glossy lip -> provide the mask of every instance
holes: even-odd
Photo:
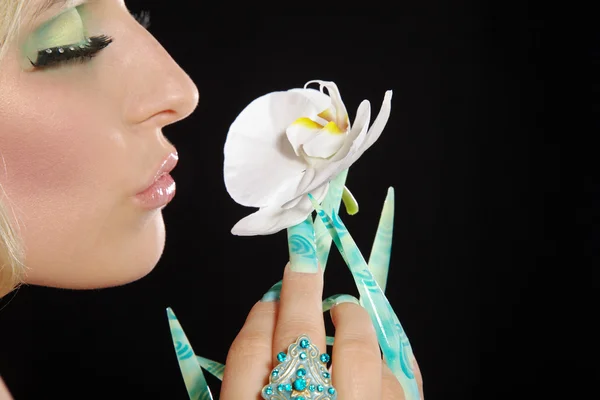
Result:
[[[152,178],[148,182],[144,188],[137,193],[138,196],[151,188],[160,177],[171,172],[174,169],[178,162],[178,153],[175,151],[169,154],[162,162],[160,166],[155,173]]]

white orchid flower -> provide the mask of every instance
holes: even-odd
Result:
[[[306,194],[310,193],[319,203],[326,197],[329,182],[341,172],[348,168],[380,137],[389,117],[391,105],[392,91],[386,91],[380,113],[369,130],[371,108],[368,100],[362,100],[352,126],[338,89],[334,82],[316,80],[308,82],[303,88],[269,93],[252,101],[238,116],[230,127],[224,148],[224,178],[227,191],[236,202],[244,206],[260,208],[259,210],[239,221],[232,229],[233,234],[246,236],[272,234],[293,226],[305,220],[313,210],[313,205]],[[319,83],[320,91],[308,88],[311,83]],[[326,87],[328,94],[323,92]]]

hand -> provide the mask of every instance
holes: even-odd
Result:
[[[326,335],[322,309],[323,277],[321,271],[314,273],[293,272],[288,265],[285,269],[279,302],[259,301],[251,310],[244,325],[231,346],[226,362],[220,398],[226,400],[262,399],[261,390],[268,382],[271,371],[278,363],[276,356],[281,352],[287,352],[288,347],[302,334],[307,334],[322,353],[326,353]],[[336,330],[331,363],[331,378],[339,400],[405,400],[404,393],[398,381],[382,360],[374,328],[366,310],[354,303],[342,303],[333,307],[330,312]],[[416,377],[422,398],[423,394],[421,374],[415,364]]]

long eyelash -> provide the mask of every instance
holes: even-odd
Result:
[[[44,68],[74,62],[78,62],[83,63],[93,58],[96,54],[109,45],[114,38],[104,35],[89,37],[83,44],[78,43],[65,46],[56,47],[40,50],[38,53],[36,61],[29,60],[33,67]],[[143,10],[138,13],[130,13],[133,17],[140,25],[146,29],[150,28],[150,11]]]
[[[29,60],[34,67],[43,68],[76,61],[85,62],[92,58],[99,52],[113,42],[113,37],[103,35],[89,37],[85,42],[50,48],[38,51],[36,62]]]
[[[131,14],[140,25],[147,29],[150,27],[150,11],[146,10],[143,10],[138,13],[131,13]]]

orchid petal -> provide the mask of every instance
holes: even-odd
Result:
[[[273,200],[282,196],[292,199],[297,191],[297,186],[307,165],[303,159],[296,156],[285,134],[287,127],[299,118],[320,113],[322,104],[316,104],[313,100],[317,95],[313,92],[310,97],[297,91],[276,92],[265,95],[255,100],[242,111],[230,127],[224,149],[224,178],[227,191],[236,202],[245,206],[260,207],[271,205]]]
[[[362,103],[357,112],[355,124],[349,135],[348,142],[345,148],[341,149],[336,155],[334,159],[344,158],[345,162],[349,163],[348,166],[355,162],[367,149],[371,147],[380,136],[388,121],[391,109],[391,101],[393,92],[389,89],[385,94],[379,113],[374,122],[369,129],[367,126],[370,119],[370,103],[368,109],[364,107]],[[360,123],[365,123],[366,120],[366,125],[363,125],[359,130],[356,126]],[[369,102],[365,100],[363,103]],[[367,127],[367,130],[363,129]]]
[[[335,111],[335,115],[331,115],[336,119],[332,120],[339,126],[341,130],[345,130],[349,127],[349,123],[348,114],[345,106],[343,102],[337,85],[333,82],[317,80],[313,80],[306,83],[305,87],[312,83],[318,83],[322,92],[324,87],[328,89],[328,92],[332,102],[332,109],[329,111]],[[320,115],[326,119],[327,112],[325,112]]]
[[[356,155],[356,158],[360,157],[361,155],[377,141],[384,129],[388,121],[390,115],[391,109],[391,100],[393,92],[389,89],[385,94],[383,102],[379,113],[369,130],[364,143],[359,151]]]
[[[336,113],[335,108],[331,107],[329,107],[329,108],[325,110],[318,114],[318,117],[327,122],[331,122],[336,121]]]
[[[331,160],[331,162],[320,169],[318,169],[312,183],[305,190],[308,192],[321,185],[331,177],[336,175],[343,170],[348,168],[379,138],[389,118],[391,107],[392,90],[388,90],[385,95],[380,111],[372,127],[367,131],[368,124],[370,117],[370,105],[366,100],[361,103],[357,112],[357,117],[354,125],[345,144]],[[344,157],[340,160],[337,160],[339,157]],[[356,138],[351,142],[352,137]]]
[[[233,229],[234,234],[255,235],[274,233],[301,222],[309,208],[305,195],[316,192],[353,164],[379,137],[389,118],[392,92],[387,90],[381,110],[373,126],[369,129],[371,113],[369,101],[364,100],[359,107],[352,128],[338,89],[334,82],[315,80],[306,84],[318,83],[321,91],[306,88],[271,93],[256,99],[242,111],[231,126],[225,145],[224,177],[227,190],[233,199],[240,204],[260,208],[257,212],[240,221]],[[288,216],[282,214],[289,211]]]
[[[341,149],[325,164],[318,168],[316,168],[315,175],[311,183],[296,195],[301,195],[312,191],[340,173],[349,167],[352,162],[352,157],[357,148],[353,144],[352,138],[356,141],[364,141],[363,137],[367,134],[370,117],[370,103],[365,99],[360,105],[357,112],[357,116],[355,123],[347,137],[345,142]],[[352,149],[354,149],[352,153],[348,153]]]
[[[311,201],[305,196],[292,208],[285,209],[278,206],[272,206],[264,207],[240,220],[232,229],[232,234],[241,236],[264,235],[269,235],[298,224],[305,220],[310,215],[313,210]],[[326,195],[329,184],[325,184],[318,188],[314,192],[314,197],[321,202]]]
[[[334,162],[346,158],[349,152],[354,152],[357,148],[361,147],[368,133],[371,114],[371,103],[367,100],[363,100],[357,110],[356,117],[352,128],[348,134],[345,145],[333,158]]]
[[[284,209],[278,206],[270,206],[264,207],[240,220],[234,226],[231,231],[232,234],[242,236],[267,235],[275,233],[301,222],[311,213],[311,207],[303,207],[305,202],[300,201],[295,207],[288,209]]]
[[[298,191],[303,191],[313,180],[316,173],[313,168],[308,168],[304,173],[302,179],[298,185]],[[284,203],[280,208],[287,209],[297,206],[298,202],[305,196],[301,195],[293,199]],[[284,200],[286,199],[281,199]]]
[[[331,121],[305,142],[302,147],[307,156],[311,157],[328,158],[334,155],[343,145],[347,137],[344,131],[343,131],[332,121]]]
[[[307,117],[301,117],[292,123],[286,130],[286,135],[297,157],[301,155],[300,149],[304,143],[308,142],[316,136],[323,129],[323,125],[320,124]]]
[[[311,102],[314,104],[316,109],[319,110],[316,115],[312,114],[306,116],[310,118],[323,125],[328,121],[318,116],[322,113],[328,110],[331,106],[332,101],[330,97],[318,90],[310,88],[304,88],[297,88],[288,90],[288,92],[298,93],[306,97]]]

